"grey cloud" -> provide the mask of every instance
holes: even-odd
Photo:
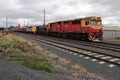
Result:
[[[120,1],[118,0],[84,0],[51,0],[17,0],[0,0],[0,18],[1,18],[0,22],[0,26],[5,26],[5,16],[8,16],[9,18],[9,25],[15,25],[21,22],[18,21],[21,21],[22,26],[23,24],[21,20],[25,19],[29,21],[29,24],[43,24],[43,9],[46,9],[46,23],[51,22],[63,20],[65,20],[77,18],[85,16],[85,17],[90,16],[101,16],[103,20],[103,24],[106,25],[120,25],[120,14],[120,4],[119,6]],[[110,18],[111,20],[112,18],[112,24],[111,22]]]

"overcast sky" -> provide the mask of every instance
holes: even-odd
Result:
[[[20,23],[22,26],[24,23],[24,19],[26,23],[26,25],[28,21],[28,25],[42,25],[43,23],[43,11],[45,8],[46,12],[46,23],[52,22],[55,21],[65,20],[78,18],[92,16],[98,16],[102,17],[103,22],[103,26],[104,25],[120,26],[120,0],[0,0],[0,26],[5,26],[5,20],[6,22],[5,16],[9,17],[8,18],[8,23],[10,27],[10,25],[14,25],[14,26]]]

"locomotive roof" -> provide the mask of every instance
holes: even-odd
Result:
[[[74,20],[83,20],[86,19],[84,20],[89,19],[96,19],[101,20],[101,18],[96,16],[91,16],[91,17],[79,18]]]
[[[94,18],[92,19],[97,18],[99,20],[101,20],[101,18],[96,16],[91,16],[91,17],[79,18],[71,20],[66,20],[62,21],[50,22],[53,23],[57,23],[69,21],[78,20],[83,20],[90,19]]]

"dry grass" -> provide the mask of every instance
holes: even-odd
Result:
[[[4,55],[1,56],[5,56],[3,58],[8,60],[10,61],[14,61],[20,64],[30,68],[43,71],[51,73],[53,73],[54,69],[53,71],[53,67],[51,63],[43,53],[41,49],[38,49],[38,46],[34,43],[32,41],[28,41],[20,37],[16,36],[13,34],[9,34],[4,36],[0,39],[0,48],[4,49],[3,51]]]
[[[120,39],[110,38],[104,38],[103,41],[108,42],[116,42],[120,43]]]
[[[58,74],[60,70],[60,74],[61,73],[69,80],[77,80],[79,76],[80,78],[80,75],[85,75],[81,77],[83,77],[83,79],[81,80],[86,80],[85,77],[89,78],[91,80],[106,80],[104,78],[100,76],[89,72],[84,68],[79,65],[73,63],[68,60],[67,60],[56,55],[48,51],[45,51],[45,53],[53,63],[55,67],[55,69],[57,72]],[[61,72],[62,70],[63,72],[64,73]]]
[[[78,65],[72,65],[71,68],[72,68],[76,71],[80,71],[78,72],[81,73],[85,74],[87,72],[86,69],[85,69],[82,67]]]
[[[71,62],[63,58],[60,58],[60,63],[66,65],[70,63]]]

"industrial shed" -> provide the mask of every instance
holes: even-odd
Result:
[[[103,38],[120,38],[120,27],[103,27]]]

